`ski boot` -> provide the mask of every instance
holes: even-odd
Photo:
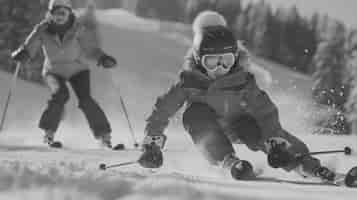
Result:
[[[314,174],[315,176],[320,178],[325,181],[334,181],[336,177],[336,173],[325,167],[320,166],[319,168],[318,166],[318,168],[314,170]]]
[[[98,137],[95,138],[98,140],[99,144],[102,148],[107,148],[112,149],[111,137],[110,134],[104,134]]]
[[[42,141],[50,147],[57,148],[62,148],[62,143],[58,141],[54,141],[54,139],[55,131],[49,130],[45,130],[45,134],[43,139],[45,139]]]
[[[231,154],[224,157],[222,168],[229,170],[231,177],[237,180],[247,180],[254,179],[256,176],[253,170],[253,167],[250,162],[249,162],[245,160],[241,160],[233,155]]]

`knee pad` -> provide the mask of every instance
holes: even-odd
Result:
[[[230,133],[229,137],[233,140],[236,140],[237,138],[241,141],[249,146],[249,144],[255,144],[259,142],[257,141],[260,141],[262,137],[262,131],[257,121],[254,117],[248,115],[245,115],[230,119],[228,123],[229,124],[228,128]]]

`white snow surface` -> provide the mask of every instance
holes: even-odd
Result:
[[[50,149],[41,144],[43,134],[37,127],[38,120],[49,95],[45,88],[19,80],[10,105],[5,128],[0,134],[0,200],[76,200],[80,199],[97,200],[146,200],[150,199],[167,200],[215,199],[270,200],[319,200],[356,199],[357,189],[342,188],[318,185],[314,186],[283,183],[255,182],[234,181],[219,169],[210,167],[196,150],[182,127],[179,115],[173,119],[167,131],[168,141],[164,155],[164,166],[157,170],[142,169],[137,165],[127,166],[103,171],[97,170],[100,163],[114,164],[136,160],[141,152],[134,150],[116,152],[99,149],[87,126],[84,118],[78,109],[76,100],[71,100],[66,108],[66,114],[56,138],[64,142],[65,148],[61,150]],[[145,119],[150,112],[157,96],[163,93],[175,79],[187,47],[156,33],[144,32],[117,25],[103,22],[102,30],[104,48],[118,59],[119,67],[111,70],[92,68],[92,80],[93,94],[108,115],[113,127],[113,143],[123,142],[131,149],[132,142],[123,113],[120,107],[119,95],[122,95],[126,103],[138,140],[142,138]],[[284,127],[298,137],[305,141],[312,151],[340,149],[348,145],[357,150],[357,136],[319,136],[309,134],[314,128],[311,123],[319,114],[311,102],[309,97],[311,82],[309,78],[275,67],[271,67],[270,63],[260,63],[253,65],[265,74],[261,81],[269,84],[262,84],[279,107],[281,120]],[[264,176],[275,177],[283,179],[316,182],[316,180],[304,180],[295,174],[269,168],[262,153],[250,152],[244,145],[236,145],[237,155],[252,162],[256,168],[264,171]],[[349,157],[338,155],[320,156],[323,164],[342,172],[357,164],[356,153]],[[11,78],[10,74],[0,73],[0,107],[2,111]],[[101,20],[113,20],[105,17],[108,13],[102,11]],[[129,20],[128,24],[135,22]]]
[[[98,10],[97,12],[98,20],[102,23],[110,24],[115,26],[124,28],[129,29],[146,32],[158,32],[160,29],[160,23],[156,21],[152,20],[144,19],[136,16],[130,12],[123,9],[107,9],[105,10]]]

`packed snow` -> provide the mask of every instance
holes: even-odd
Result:
[[[106,10],[101,10],[97,11],[98,20],[102,23],[109,24],[115,26],[133,30],[141,31],[146,32],[157,32],[160,30],[160,26],[159,22],[152,20],[144,19],[136,16],[128,11],[121,9],[108,9]]]
[[[48,97],[48,91],[41,86],[19,80],[10,106],[5,128],[0,137],[0,200],[64,200],[77,199],[100,200],[126,200],[169,199],[176,200],[206,199],[210,200],[219,199],[275,200],[279,199],[304,200],[318,200],[355,199],[357,192],[356,188],[352,189],[318,185],[312,186],[281,183],[233,181],[221,170],[209,166],[196,150],[181,126],[179,116],[173,119],[167,131],[168,141],[164,155],[164,165],[162,169],[154,170],[142,169],[137,164],[100,172],[98,168],[100,163],[113,164],[136,160],[141,153],[134,149],[118,152],[98,149],[83,116],[77,108],[77,101],[72,99],[67,106],[65,118],[58,133],[58,139],[64,142],[65,148],[61,150],[50,149],[41,144],[43,134],[36,128],[39,117]],[[131,17],[123,18],[120,26],[108,15],[128,16],[122,12],[110,10],[99,13],[102,24],[103,43],[104,48],[118,59],[119,68],[108,70],[93,68],[92,73],[93,80],[92,84],[94,96],[103,107],[112,123],[114,143],[124,142],[130,149],[133,143],[119,102],[119,94],[124,98],[138,139],[142,138],[145,119],[150,112],[156,97],[164,92],[175,79],[187,47],[155,32],[137,30],[126,27],[152,23],[143,19],[131,20]],[[357,136],[320,136],[309,134],[314,128],[311,122],[316,117],[315,110],[309,96],[310,79],[276,67],[270,67],[272,63],[257,61],[253,68],[261,72],[258,78],[261,86],[267,90],[280,109],[280,116],[284,127],[305,141],[312,151],[340,149],[348,145],[357,150]],[[308,181],[317,183],[317,180],[304,180],[295,174],[269,168],[264,154],[250,152],[245,146],[237,145],[236,150],[240,158],[250,160],[256,168],[264,170],[264,176],[275,177],[295,181]],[[321,156],[323,163],[341,172],[357,164],[357,157],[354,153],[350,158],[343,155]],[[0,77],[0,107],[2,111],[12,75],[1,72]]]

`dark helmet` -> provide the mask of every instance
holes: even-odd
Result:
[[[237,40],[235,36],[231,30],[223,26],[218,25],[220,26],[210,26],[202,28],[200,32],[195,35],[194,43],[193,47],[197,57],[201,58],[204,55],[210,54],[229,53],[236,53],[238,48],[237,44]]]

